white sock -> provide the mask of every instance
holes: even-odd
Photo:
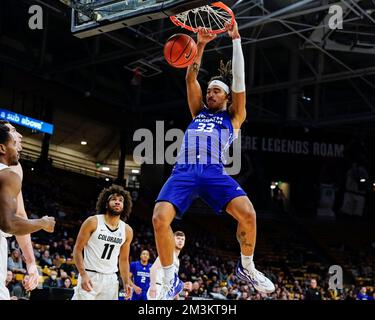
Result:
[[[173,283],[174,279],[174,266],[173,264],[169,266],[161,267],[163,268],[164,276],[164,283],[168,285],[174,284]]]
[[[244,268],[249,271],[253,270],[255,268],[253,260],[253,256],[255,255],[247,256],[246,256],[241,253],[241,263],[243,267]]]

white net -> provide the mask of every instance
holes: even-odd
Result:
[[[231,24],[233,21],[233,15],[225,9],[221,7],[212,4],[189,10],[171,17],[171,19],[174,23],[190,30],[196,32],[199,27],[205,28],[214,32],[225,32],[225,24]]]

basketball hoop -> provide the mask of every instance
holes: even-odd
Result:
[[[227,31],[225,26],[228,22],[232,26],[233,26],[235,18],[232,10],[228,6],[221,2],[214,2],[214,3],[200,7],[188,10],[184,12],[170,17],[171,21],[176,25],[191,31],[197,33],[199,27],[205,28],[209,33],[214,34],[218,34],[223,33]]]

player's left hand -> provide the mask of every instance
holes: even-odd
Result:
[[[225,27],[227,31],[229,36],[233,39],[241,38],[240,37],[240,36],[237,23],[235,19],[233,25],[229,24],[231,23],[227,23],[226,22]]]
[[[127,300],[131,298],[132,293],[132,289],[130,285],[129,284],[125,284],[124,291],[125,295],[125,299]]]
[[[138,295],[142,293],[142,288],[139,287],[135,285],[133,287],[136,294]]]
[[[25,289],[26,291],[30,291],[34,290],[37,286],[39,282],[39,275],[37,267],[35,263],[29,265],[27,265],[27,269],[29,277],[28,278],[24,283],[25,285]]]

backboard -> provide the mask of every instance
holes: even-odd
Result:
[[[207,0],[168,0],[164,1],[158,0],[60,0],[72,8],[71,30],[74,35],[80,38],[88,37],[130,26],[154,20],[161,19],[198,7],[215,2]]]

